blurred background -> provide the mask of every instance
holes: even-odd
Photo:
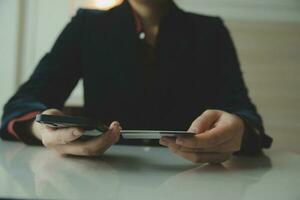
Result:
[[[266,130],[275,140],[274,145],[278,148],[284,148],[280,143],[290,144],[289,150],[295,151],[300,142],[300,10],[300,0],[294,0],[194,0],[176,0],[177,5],[187,11],[222,17],[229,28],[236,45],[245,79],[250,91],[250,95],[257,106],[264,119]],[[122,2],[122,0],[22,0],[0,0],[0,107],[2,108],[7,100],[16,90],[20,84],[27,80],[40,59],[52,46],[58,35],[79,7],[98,9],[108,9]],[[79,106],[83,104],[82,92],[82,83],[80,82],[67,102],[68,106]]]

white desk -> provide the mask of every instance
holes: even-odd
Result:
[[[235,157],[221,165],[195,165],[171,154],[167,149],[159,147],[152,148],[146,147],[122,146],[114,146],[101,158],[94,159],[71,157],[61,157],[55,153],[42,147],[29,147],[20,143],[0,141],[0,196],[14,198],[59,199],[96,199],[113,200],[117,199],[128,200],[143,199],[160,200],[185,200],[194,199],[240,200],[245,199],[254,200],[300,200],[300,155],[292,152],[275,150],[266,151],[267,156],[255,158]]]

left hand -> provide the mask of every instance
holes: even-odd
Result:
[[[188,131],[196,134],[192,137],[184,137],[172,138],[164,137],[160,139],[160,144],[168,147],[171,151],[180,156],[186,159],[196,163],[204,163],[208,162],[213,163],[217,163],[222,162],[230,158],[233,152],[239,151],[241,146],[242,137],[244,133],[245,126],[243,120],[239,117],[233,114],[228,113],[220,110],[207,110],[192,123]]]

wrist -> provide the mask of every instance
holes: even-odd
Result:
[[[233,114],[237,120],[239,125],[239,128],[242,134],[242,139],[243,137],[246,133],[246,129],[247,125],[245,120],[241,117],[239,115]]]
[[[40,129],[39,127],[40,125],[36,123],[34,119],[32,122],[31,120],[28,124],[28,128],[27,129],[32,136],[33,136],[37,139],[41,141],[42,139],[39,129]]]
[[[257,130],[248,119],[244,115],[236,114],[234,115],[238,116],[243,122],[244,126],[244,130],[241,141],[241,147],[240,151],[234,153],[237,155],[242,154],[248,155],[252,155],[258,153],[260,148],[258,146],[260,142],[258,141],[259,135],[258,131]],[[253,149],[254,151],[251,150]]]

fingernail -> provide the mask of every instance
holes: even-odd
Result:
[[[115,122],[117,121],[113,122],[113,126],[116,127],[120,126],[119,122]]]

